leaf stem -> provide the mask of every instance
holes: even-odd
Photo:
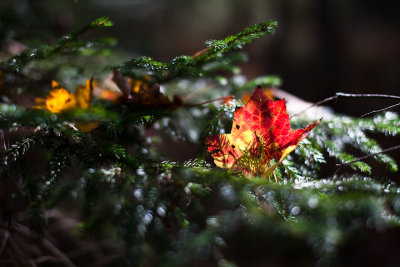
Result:
[[[205,104],[210,103],[221,100],[225,100],[233,97],[231,96],[225,96],[227,97],[223,97],[209,100],[199,103],[195,104],[189,104],[185,106],[189,106],[192,107],[204,105]]]

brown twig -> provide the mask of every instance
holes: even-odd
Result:
[[[62,252],[51,242],[46,238],[44,237],[40,237],[41,245],[49,251],[58,258],[60,262],[63,262],[65,266],[71,267],[75,267],[76,265]],[[23,225],[19,224],[15,224],[14,226],[15,230],[31,239],[35,235],[32,233],[30,229]]]
[[[291,117],[294,117],[299,115],[305,112],[313,107],[318,106],[325,103],[338,99],[338,96],[332,96],[317,102],[311,105],[305,109],[297,113],[292,115]]]
[[[198,51],[190,57],[195,58],[196,58],[206,53],[210,48],[208,47],[203,49],[199,51]]]
[[[200,103],[192,104],[185,105],[188,106],[193,107],[198,106],[205,105],[203,104],[211,103],[216,101],[228,99],[233,97],[231,96],[225,96],[227,97],[224,97],[208,100]]]
[[[337,95],[335,96],[340,97],[356,97],[360,98],[364,97],[381,98],[387,98],[396,99],[400,99],[400,96],[393,95],[379,94],[352,94],[339,92],[335,94]]]
[[[20,248],[17,244],[17,243],[16,239],[15,241],[12,235],[11,234],[8,238],[8,242],[10,250],[13,256],[14,263],[17,263],[19,267],[20,266],[32,266],[36,267],[36,265],[33,261],[33,260],[28,258],[27,256]]]
[[[380,151],[380,152],[373,153],[362,157],[360,157],[354,160],[348,162],[337,164],[335,165],[339,167],[340,167],[344,166],[349,165],[356,162],[365,160],[366,159],[374,156],[377,155],[388,152],[393,150],[400,149],[400,145],[398,145]]]
[[[340,97],[357,98],[381,98],[400,99],[400,96],[393,95],[379,94],[352,94],[339,92],[334,96],[333,96],[326,98],[311,105],[309,107],[302,111],[292,116],[296,116],[306,111],[315,106],[317,106],[327,102],[339,99]],[[361,157],[355,159],[355,160],[335,165],[339,167],[338,171],[344,166],[350,165],[350,164],[361,161],[379,154],[385,153],[393,150],[400,149],[400,145],[396,146],[394,146],[383,150],[379,152],[371,154]],[[367,115],[386,110],[399,106],[400,106],[400,103],[397,103],[388,107],[377,110],[371,111],[360,116],[362,117],[367,116]]]
[[[47,249],[54,255],[62,262],[63,262],[65,266],[71,267],[75,267],[76,266],[73,262],[72,264],[71,260],[62,252],[51,242],[47,239],[46,238],[42,238],[41,242],[43,246]]]
[[[293,115],[292,117],[296,116],[303,113],[311,108],[315,106],[318,106],[325,103],[336,100],[342,97],[349,98],[385,98],[396,99],[400,99],[400,96],[393,95],[379,94],[352,94],[339,92],[334,96],[333,96],[326,98],[311,105],[307,108],[300,112]],[[400,105],[400,103],[399,103],[383,109],[370,112],[363,115],[361,116],[366,116],[366,115],[392,108],[396,106]]]
[[[400,103],[398,103],[393,105],[380,109],[371,111],[360,116],[363,117],[364,117],[371,114],[375,113],[380,112],[391,109],[392,108],[396,107],[400,105]]]

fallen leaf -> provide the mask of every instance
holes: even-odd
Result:
[[[251,93],[245,93],[241,96],[240,100],[241,99],[243,103],[247,103],[250,99],[252,95]],[[273,99],[274,99],[272,93],[273,88],[272,90],[272,88],[268,88],[264,90],[264,93],[268,98]]]
[[[115,70],[113,72],[113,77],[112,79],[119,89],[121,91],[122,95],[119,100],[119,102],[121,102],[131,99],[131,95],[132,89],[131,84],[130,84],[128,79],[123,76],[119,71]]]
[[[112,79],[113,75],[111,74],[105,77],[101,80],[97,80],[93,81],[93,97],[97,99],[102,99],[116,103],[120,100],[119,99],[122,95],[121,91],[120,90]]]
[[[35,108],[44,109],[48,110],[52,113],[57,113],[77,108],[88,109],[91,105],[91,97],[93,88],[92,85],[93,80],[91,79],[86,81],[86,86],[79,85],[74,93],[70,92],[64,88],[57,82],[53,80],[52,83],[52,87],[48,95],[44,98],[36,98],[35,100],[36,104]]]
[[[82,109],[88,109],[91,105],[91,100],[93,88],[92,83],[93,85],[93,79],[88,79],[86,82],[86,86],[79,85],[76,89],[75,94],[74,92],[75,99],[76,97],[77,107],[78,107]]]
[[[122,76],[122,74],[115,70],[114,72],[113,80],[119,88],[122,94],[119,102],[129,101],[133,104],[140,106],[146,106],[154,108],[164,108],[175,109],[182,105],[182,101],[180,97],[174,96],[172,101],[160,91],[160,86],[156,83],[150,86],[149,81],[149,76],[144,76],[143,80],[129,79]]]
[[[250,98],[246,105],[235,110],[231,134],[223,134],[207,137],[205,141],[208,149],[214,159],[215,164],[219,167],[224,168],[233,169],[249,175],[262,175],[268,177],[283,160],[286,156],[296,148],[300,141],[304,139],[313,128],[317,126],[320,120],[314,122],[304,129],[292,130],[290,128],[289,116],[286,111],[285,99],[274,101],[265,94],[261,87],[258,87]]]
[[[88,79],[85,86],[79,85],[76,89],[74,93],[71,93],[60,85],[59,83],[53,80],[52,83],[52,87],[48,95],[44,98],[36,98],[35,100],[36,104],[35,108],[41,109],[45,109],[53,113],[58,113],[78,108],[85,109],[90,108],[93,89],[93,79]],[[82,132],[89,132],[98,127],[99,123],[96,121],[92,121],[90,122],[81,122],[75,124],[76,128]]]
[[[149,84],[150,76],[146,75],[143,78],[143,80],[129,78],[128,81],[132,89],[131,91],[136,94],[140,92],[140,91],[147,90],[149,86]]]

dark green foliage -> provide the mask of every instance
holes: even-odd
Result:
[[[250,27],[235,35],[229,36],[222,40],[210,40],[205,43],[207,48],[199,52],[192,56],[179,56],[173,59],[168,63],[159,62],[149,57],[142,57],[133,59],[117,67],[123,74],[136,78],[142,76],[144,71],[153,77],[155,82],[162,83],[169,81],[183,78],[200,77],[213,77],[215,72],[219,70],[229,71],[234,73],[237,70],[231,65],[244,60],[246,58],[240,53],[227,54],[226,53],[240,49],[245,45],[267,34],[273,34],[277,27],[277,22],[273,21],[268,21]]]
[[[192,56],[180,56],[167,63],[162,63],[148,57],[135,58],[122,64],[117,68],[124,74],[138,79],[150,74],[153,82],[165,83],[165,95],[176,93],[187,97],[184,105],[175,110],[134,105],[129,101],[114,103],[94,99],[91,108],[52,114],[45,110],[26,108],[9,102],[0,104],[1,163],[0,204],[0,236],[24,234],[37,241],[31,245],[31,250],[24,248],[23,259],[33,260],[49,254],[79,266],[80,258],[71,256],[63,245],[63,235],[54,234],[61,244],[50,252],[42,247],[46,237],[56,232],[57,228],[51,219],[51,212],[62,211],[61,222],[75,220],[72,230],[62,233],[84,240],[95,239],[99,248],[103,239],[111,240],[112,246],[102,252],[110,256],[107,263],[122,266],[229,266],[270,265],[275,256],[286,260],[280,266],[340,266],[341,262],[341,249],[350,240],[367,235],[367,231],[381,232],[399,227],[400,205],[400,188],[388,179],[376,179],[370,162],[377,161],[394,173],[399,168],[391,157],[380,152],[382,147],[370,136],[379,134],[399,136],[400,130],[398,114],[389,112],[369,118],[354,118],[338,114],[323,108],[323,114],[316,111],[311,118],[307,112],[291,117],[292,129],[300,128],[324,116],[322,121],[299,146],[275,171],[278,183],[266,178],[237,176],[233,171],[214,168],[204,150],[203,140],[205,136],[231,131],[234,110],[242,101],[222,105],[207,101],[233,94],[239,99],[242,92],[254,89],[256,85],[276,87],[282,85],[278,76],[263,76],[247,82],[240,74],[240,68],[235,64],[245,59],[244,55],[236,50],[262,36],[274,32],[277,24],[271,21],[250,27],[239,33],[221,40],[207,41],[206,49]],[[56,59],[64,53],[83,51],[93,41],[78,41],[78,36],[90,29],[112,25],[107,19],[101,18],[86,27],[59,40],[55,46],[47,46],[27,51],[2,63],[3,70],[19,73],[29,62],[41,59]],[[162,155],[181,150],[182,141],[198,146],[198,153],[191,158],[175,162]],[[99,122],[98,127],[87,133],[77,130],[80,123]],[[375,154],[368,162],[358,161],[356,157]],[[329,165],[333,172],[321,178],[321,171]],[[161,140],[170,145],[164,151],[158,146]],[[27,225],[33,232],[28,234],[18,225]],[[4,247],[8,252],[16,249],[7,243]],[[12,260],[20,261],[16,255]]]
[[[245,29],[241,32],[235,35],[229,36],[222,40],[210,40],[205,43],[207,50],[203,53],[201,53],[195,57],[197,61],[209,61],[216,58],[221,57],[223,53],[238,49],[242,49],[244,45],[248,44],[253,41],[267,34],[274,34],[278,25],[276,21],[268,21],[263,23],[262,23],[249,27]]]
[[[64,36],[57,40],[56,44],[52,46],[46,45],[37,48],[24,50],[21,54],[11,58],[0,65],[0,69],[10,72],[14,72],[19,73],[29,63],[36,60],[49,59],[49,58],[64,54],[78,54],[83,55],[96,53],[96,51],[89,52],[94,46],[103,45],[109,42],[108,40],[102,40],[82,41],[78,40],[78,37],[90,30],[96,28],[112,26],[112,22],[105,18],[98,18],[85,27],[68,35]]]
[[[382,149],[376,141],[368,137],[368,133],[373,133],[396,134],[390,131],[398,125],[397,115],[393,113],[387,113],[384,115],[378,115],[373,118],[356,119],[343,116],[330,115],[325,117],[319,126],[311,133],[310,138],[313,145],[311,150],[307,154],[321,157],[321,153],[326,153],[331,157],[336,158],[336,163],[345,164],[355,170],[359,170],[365,173],[371,173],[371,168],[367,163],[360,161],[355,161],[356,157],[346,152],[347,146],[351,146],[367,155],[378,153],[373,158],[379,162],[385,164],[389,170],[394,172],[398,170],[397,164],[392,158],[385,154],[381,153]],[[314,158],[313,162],[319,162],[319,160]],[[315,149],[320,152],[317,155]],[[291,122],[296,123],[297,119]],[[319,163],[325,163],[323,161]],[[305,163],[307,164],[307,159]]]

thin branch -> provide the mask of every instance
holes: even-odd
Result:
[[[400,145],[398,145],[379,151],[381,152],[378,152],[361,157],[358,158],[354,160],[348,162],[337,164],[335,165],[339,167],[340,167],[344,166],[349,165],[356,162],[362,161],[368,158],[384,153],[388,152],[393,150],[400,149]]]
[[[400,96],[393,95],[379,94],[351,94],[347,93],[337,92],[335,96],[333,96],[326,98],[311,105],[307,108],[300,112],[293,115],[292,117],[296,116],[305,112],[311,108],[332,101],[336,100],[342,97],[347,98],[383,98],[396,99],[400,99]],[[379,110],[364,114],[362,117],[367,115],[370,114],[392,108],[398,105],[400,105],[400,102],[399,104],[393,105],[389,107]]]
[[[371,114],[375,113],[380,112],[391,109],[392,108],[396,107],[400,105],[400,103],[398,103],[393,105],[380,109],[371,111],[360,116],[363,117],[364,117]]]
[[[337,95],[335,96],[340,97],[356,97],[360,98],[364,97],[381,98],[387,98],[396,99],[400,99],[400,96],[393,95],[379,94],[351,94],[339,92],[335,94]]]
[[[230,96],[223,97],[209,100],[199,103],[193,104],[189,104],[185,106],[189,106],[192,107],[199,106],[213,102],[221,100],[226,100],[232,98],[230,99],[234,98],[230,95]]]
[[[300,112],[297,113],[291,116],[293,117],[297,116],[305,112],[313,107],[318,106],[325,103],[338,99],[339,98],[336,94],[336,96],[332,96],[324,99],[313,104],[308,107]]]
[[[58,258],[61,262],[63,262],[65,266],[71,267],[75,267],[76,265],[63,253],[51,242],[46,238],[41,236],[40,241],[42,242],[40,242],[43,246],[45,248]],[[14,229],[15,227],[15,230],[22,234],[26,235],[29,239],[33,237],[33,235],[30,229],[23,225],[19,224],[15,224]]]
[[[10,235],[8,239],[8,243],[12,254],[13,256],[14,262],[15,262],[20,266],[31,266],[36,267],[36,265],[33,260],[28,258],[25,253],[21,250],[14,239],[12,235]],[[26,264],[23,264],[23,262],[26,262]]]
[[[41,242],[43,246],[47,249],[58,258],[65,264],[65,266],[71,267],[75,267],[76,265],[63,253],[52,243],[47,239],[46,238],[42,238]]]
[[[198,51],[190,57],[195,58],[196,58],[206,53],[207,53],[210,48],[211,47],[208,47],[203,49],[199,51]]]

